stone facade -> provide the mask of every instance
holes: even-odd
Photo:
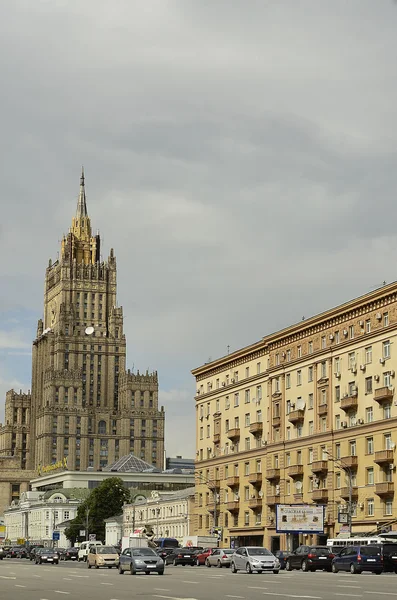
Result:
[[[36,471],[21,469],[21,459],[17,456],[10,456],[0,455],[0,514],[3,514],[5,508],[11,505],[12,502],[18,502],[21,494],[29,489],[29,481],[37,475]]]
[[[123,329],[123,309],[117,306],[117,276],[116,259],[112,248],[107,261],[100,262],[101,237],[91,235],[91,223],[87,213],[84,176],[82,174],[76,214],[69,232],[62,240],[60,259],[53,263],[50,259],[45,277],[44,318],[38,321],[36,338],[33,343],[31,394],[8,392],[6,400],[6,422],[0,429],[0,455],[11,455],[18,460],[19,469],[32,471],[66,459],[68,468],[73,470],[100,469],[131,452],[157,467],[163,468],[164,446],[164,409],[158,407],[158,373],[133,373],[126,369],[126,340]],[[8,495],[0,490],[0,497]]]

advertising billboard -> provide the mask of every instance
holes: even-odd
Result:
[[[0,525],[0,540],[3,539],[5,539],[6,535],[6,527],[4,525]]]
[[[276,507],[276,529],[277,533],[324,533],[324,506],[310,505],[288,505],[278,504]]]

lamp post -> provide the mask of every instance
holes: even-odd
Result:
[[[214,504],[214,528],[218,527],[217,526],[218,520],[217,506],[218,496],[217,491],[216,480],[211,480],[197,473],[195,473],[199,480],[206,484],[213,494]]]
[[[352,527],[352,502],[353,480],[353,476],[352,469],[341,460],[333,456],[333,455],[326,451],[326,453],[330,459],[346,473],[348,477],[348,510],[347,514],[348,518],[348,529],[349,537],[351,537]]]

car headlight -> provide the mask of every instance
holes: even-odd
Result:
[[[275,563],[275,567],[279,568],[280,567],[280,563],[278,559],[276,559]]]
[[[145,564],[143,559],[135,559],[135,563],[138,564]]]

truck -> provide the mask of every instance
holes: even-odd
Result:
[[[218,547],[218,537],[215,535],[206,535],[202,536],[198,535],[194,535],[190,536],[183,536],[182,547],[197,547],[210,548],[214,548]]]
[[[122,552],[127,548],[136,548],[149,547],[149,540],[145,537],[140,535],[133,534],[122,537]]]

